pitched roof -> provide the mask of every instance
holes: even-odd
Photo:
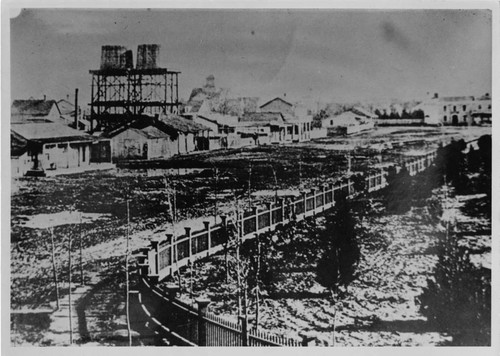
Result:
[[[150,126],[143,128],[141,131],[145,133],[146,134],[148,138],[169,138],[169,135],[164,132],[160,130],[156,127],[152,126]]]
[[[162,138],[169,138],[170,136],[157,128],[153,126],[147,126],[147,127],[140,129],[132,127],[129,127],[124,130],[120,131],[123,132],[129,130],[134,132],[149,139]]]
[[[57,104],[55,100],[41,100],[29,99],[27,100],[14,100],[11,107],[11,114],[14,115],[44,116],[48,115],[52,109],[55,104],[57,108]]]
[[[474,97],[472,96],[451,96],[449,97],[441,97],[438,99],[442,102],[451,102],[468,101],[474,101]]]
[[[186,133],[194,133],[205,130],[209,130],[209,128],[203,125],[196,123],[191,120],[172,114],[166,115],[162,114],[158,119],[146,116],[138,117],[128,122],[126,122],[116,127],[109,131],[104,132],[101,136],[104,137],[109,138],[113,137],[130,128],[133,128],[138,130],[142,130],[146,128],[151,127],[150,131],[156,135],[157,131],[152,129],[154,128],[172,138],[176,138],[179,132]],[[163,137],[162,135],[157,137]]]
[[[72,141],[91,141],[93,140],[92,136],[71,128],[67,126],[56,123],[23,123],[17,124],[11,124],[11,130],[25,139],[31,141],[35,141],[41,143]]]
[[[365,109],[361,107],[355,107],[350,110],[356,114],[364,116],[368,118],[375,118],[376,116],[376,115]]]
[[[189,133],[195,133],[201,131],[209,130],[209,128],[205,126],[195,122],[189,119],[176,115],[161,115],[159,119],[160,123],[173,129],[180,132]]]
[[[293,107],[293,104],[290,103],[279,97],[277,97],[273,99],[260,106],[260,108],[262,108],[266,106],[272,102],[278,100],[286,104],[291,107]]]
[[[277,112],[256,112],[252,113],[246,113],[240,117],[240,122],[249,122],[265,124],[277,124],[275,123],[283,124],[284,122],[282,113]]]
[[[331,126],[347,126],[358,125],[365,121],[365,118],[352,112],[353,111],[347,111],[335,116],[329,120],[333,120],[333,125]]]
[[[60,99],[62,100],[57,101],[57,105],[61,115],[74,115],[74,110],[75,112],[74,105],[74,104],[65,99]]]
[[[206,120],[215,124],[224,126],[237,126],[238,124],[238,117],[236,116],[220,114],[221,113],[207,113],[202,115],[198,115],[198,117]]]
[[[27,150],[28,142],[27,140],[15,132],[11,130],[11,157],[18,157],[22,155]]]

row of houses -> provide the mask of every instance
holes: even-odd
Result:
[[[484,95],[480,96],[449,96],[441,97],[435,93],[433,98],[424,101],[417,106],[414,110],[420,110],[424,113],[423,122],[430,125],[444,125],[463,126],[477,124],[491,124],[492,112],[492,101],[488,92]]]
[[[380,126],[428,125],[439,126],[454,126],[487,125],[491,124],[492,116],[492,101],[489,93],[478,96],[440,96],[437,92],[433,96],[420,101],[408,102],[403,104],[375,105],[374,112],[378,114],[375,119],[375,123]]]
[[[196,109],[187,110],[181,114],[164,114],[154,117],[144,115],[128,116],[121,124],[108,131],[88,133],[74,128],[85,124],[85,118],[74,119],[74,109],[69,101],[41,100],[30,99],[13,101],[12,109],[11,142],[12,176],[22,176],[29,174],[38,175],[57,172],[63,173],[73,169],[85,170],[94,168],[99,164],[116,162],[122,160],[158,160],[189,153],[209,150],[301,142],[328,135],[350,134],[373,128],[368,115],[358,112],[351,112],[326,122],[324,129],[313,129],[311,114],[299,106],[278,97],[258,106],[253,99],[237,101],[252,105],[237,111],[222,113],[214,111],[209,99],[205,99]],[[60,111],[63,102],[67,115]]]
[[[48,172],[91,169],[99,165],[108,164],[122,160],[159,160],[200,151],[302,142],[327,136],[350,135],[372,130],[377,125],[382,125],[378,116],[360,107],[355,107],[332,117],[322,117],[320,125],[313,125],[313,114],[305,108],[278,97],[259,105],[258,98],[248,97],[228,98],[228,91],[215,87],[213,76],[209,76],[204,87],[193,89],[191,96],[179,114],[162,113],[153,117],[145,115],[125,115],[119,118],[120,124],[101,132],[88,132],[88,122],[69,100],[14,100],[11,110],[11,142],[12,176],[22,176],[28,174],[44,174]],[[487,95],[479,98],[467,97],[436,97],[420,104],[417,108],[426,114],[421,124],[453,124],[470,123],[472,118],[491,122],[491,98]]]

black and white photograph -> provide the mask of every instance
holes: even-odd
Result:
[[[22,354],[23,348],[79,347],[78,354],[92,353],[92,347],[149,347],[142,350],[187,346],[329,348],[329,352],[352,347],[480,347],[488,356],[498,342],[492,276],[499,266],[492,245],[492,189],[494,78],[494,48],[499,2],[421,3],[413,8],[369,6],[352,8],[295,7],[209,8],[128,8],[113,0],[107,8],[88,6],[83,0],[78,7],[15,7],[13,2],[3,7],[2,70],[2,189],[2,288],[3,351]]]

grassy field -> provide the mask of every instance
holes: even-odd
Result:
[[[62,225],[54,228],[54,240],[58,279],[62,287],[67,283],[67,252],[69,236],[73,237],[72,251],[78,264],[81,246],[84,275],[105,271],[108,265],[119,263],[124,253],[127,215],[126,201],[130,201],[130,216],[131,246],[133,250],[147,246],[151,238],[163,236],[167,229],[179,231],[197,219],[223,213],[231,213],[237,204],[248,205],[249,187],[253,202],[272,198],[273,190],[296,190],[317,186],[342,175],[347,169],[346,149],[338,149],[339,145],[352,150],[352,170],[359,171],[380,160],[392,161],[407,150],[427,149],[444,137],[471,137],[490,132],[491,128],[481,128],[468,131],[457,128],[382,128],[370,134],[346,138],[336,138],[284,146],[268,146],[231,151],[216,151],[175,158],[168,162],[171,169],[118,169],[106,172],[97,172],[47,178],[20,178],[12,181],[11,208],[11,309],[51,307],[55,298],[52,276],[50,234],[47,230],[25,227],[26,221],[38,215],[74,211],[86,214],[102,214],[91,223]],[[379,143],[388,144],[380,150],[374,150],[368,146]],[[175,223],[172,215],[174,195],[176,212]],[[183,174],[181,167],[197,169]],[[270,190],[271,195],[257,193]],[[66,288],[61,288],[62,297]]]

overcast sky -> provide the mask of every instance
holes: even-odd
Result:
[[[82,103],[89,103],[90,97],[91,69],[99,69],[102,45],[123,45],[133,50],[135,64],[137,45],[149,43],[161,44],[161,66],[180,71],[180,97],[187,99],[192,88],[202,86],[207,75],[214,74],[217,86],[229,88],[235,93],[267,99],[287,93],[287,98],[298,100],[305,98],[328,101],[346,101],[397,98],[403,99],[422,98],[428,92],[444,95],[477,95],[491,92],[491,14],[489,10],[400,10],[386,11],[364,10],[280,10],[269,11],[241,10],[80,10],[44,9],[40,10],[23,10],[19,16],[11,20],[11,63],[12,99],[34,97],[64,98],[79,87]]]

